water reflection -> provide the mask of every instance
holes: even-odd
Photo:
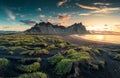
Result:
[[[104,42],[115,43],[120,44],[120,35],[86,35],[82,36],[79,36],[85,39],[96,41],[100,41]]]

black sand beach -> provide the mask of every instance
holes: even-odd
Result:
[[[119,44],[115,44],[102,42],[94,41],[83,39],[79,37],[73,36],[75,35],[69,35],[71,36],[66,36],[62,37],[63,39],[74,44],[77,44],[77,46],[89,46],[95,48],[99,48],[104,51],[103,52],[103,53],[101,57],[99,58],[98,56],[97,59],[104,59],[105,60],[107,65],[105,70],[104,70],[102,74],[97,74],[100,75],[104,75],[103,78],[105,77],[106,78],[120,78],[119,73],[120,75],[120,64],[119,60],[114,59],[114,57],[118,52],[118,55],[120,51],[117,49],[120,49],[120,45]],[[99,78],[99,76],[97,77]],[[102,78],[101,76],[100,78]]]

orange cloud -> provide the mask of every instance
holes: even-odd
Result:
[[[41,18],[45,18],[45,15],[40,15],[37,17]]]
[[[80,8],[92,10],[91,12],[87,13],[82,14],[82,15],[86,15],[87,14],[88,16],[89,13],[92,14],[106,14],[111,13],[115,11],[119,11],[120,9],[120,7],[116,7],[112,8],[114,7],[109,7],[107,6],[111,4],[107,3],[94,3],[93,2],[94,6],[87,5],[76,3],[76,5],[80,7]],[[100,6],[95,6],[95,5],[99,5]]]
[[[63,14],[59,15],[56,15],[55,17],[63,21],[68,20],[71,18],[71,15],[67,14]]]
[[[120,10],[120,8],[106,8],[108,7],[100,9],[94,11],[93,13],[105,13],[103,14],[107,13],[105,14],[111,13],[115,11],[116,11]]]
[[[69,0],[64,0],[59,2],[58,2],[57,6],[60,7],[61,6]]]
[[[76,5],[82,8],[87,9],[94,10],[98,10],[99,8],[95,6],[91,6],[82,4],[76,3]]]

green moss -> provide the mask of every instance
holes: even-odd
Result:
[[[120,60],[120,54],[116,54],[114,58],[118,60]]]
[[[93,51],[96,55],[100,55],[100,53],[99,49],[94,49],[94,51]]]
[[[55,66],[55,70],[56,74],[60,75],[64,75],[70,72],[70,71],[72,67],[73,62],[76,62],[81,61],[86,59],[90,59],[91,57],[88,52],[78,52],[73,49],[69,49],[67,54],[63,54],[63,55],[59,53],[59,54],[56,55],[49,59],[51,64]]]
[[[42,49],[38,50],[34,50],[30,55],[38,55],[45,54],[49,54],[48,50],[46,49]]]
[[[14,53],[15,52],[11,51],[7,54],[13,55]]]
[[[56,39],[55,42],[58,43],[62,43],[65,42],[61,39]]]
[[[92,69],[97,70],[99,70],[99,68],[98,64],[92,64],[91,62],[90,66],[91,64]]]
[[[29,51],[31,50],[24,52],[19,53],[22,55],[31,55],[29,56],[34,55],[38,55],[45,54],[49,54],[49,51],[46,49],[35,49],[37,50],[33,50]]]
[[[67,47],[66,46],[66,44],[64,43],[60,43],[56,45],[56,47],[61,48]]]
[[[68,55],[67,54],[67,58],[79,60],[85,59],[89,59],[90,57],[89,53],[85,52],[75,52],[77,53],[72,53]]]
[[[113,50],[111,51],[113,52],[120,53],[120,49],[115,49]]]
[[[56,46],[53,44],[52,44],[46,48],[49,50],[56,49]]]
[[[28,49],[26,49],[21,46],[16,46],[12,47],[9,47],[9,50],[13,51],[17,50],[22,51],[26,51]]]
[[[30,72],[37,71],[40,67],[40,63],[38,62],[34,62],[33,64],[27,65],[20,65],[16,68],[19,70],[25,72]]]
[[[65,52],[68,54],[76,53],[77,51],[73,49],[70,49]]]
[[[99,63],[98,63],[100,67],[104,68],[105,66],[105,61],[101,61],[103,60],[99,61]]]
[[[5,67],[9,64],[9,60],[5,58],[0,58],[0,69],[4,68]]]
[[[43,42],[39,45],[43,47],[47,47],[49,45],[47,43]]]
[[[31,55],[28,53],[32,53],[34,51],[23,51],[25,52],[20,52],[20,55]]]
[[[64,57],[62,54],[59,53],[54,56],[48,59],[51,64],[54,65],[61,61]]]
[[[30,61],[39,62],[42,60],[39,56],[38,58],[26,58],[19,60],[18,61],[18,62],[26,64],[26,62]]]
[[[82,51],[91,51],[92,48],[87,46],[82,46],[78,48]]]
[[[47,75],[45,73],[39,72],[35,72],[33,73],[29,73],[20,75],[16,78],[47,78]]]
[[[69,73],[72,67],[72,61],[69,59],[63,59],[58,63],[57,64],[55,70],[56,74],[61,75],[65,75],[63,74]]]
[[[4,51],[8,51],[8,48],[4,46],[0,46],[0,50]]]
[[[114,56],[120,58],[120,54],[116,54],[116,56]]]

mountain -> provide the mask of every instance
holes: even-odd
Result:
[[[80,34],[87,33],[86,29],[84,25],[81,24],[83,23],[76,23],[68,27],[56,25],[53,25],[53,24],[49,22],[45,23],[46,22],[42,22],[40,23],[35,25],[30,29],[29,29],[24,32],[30,33],[34,33],[47,34]]]

